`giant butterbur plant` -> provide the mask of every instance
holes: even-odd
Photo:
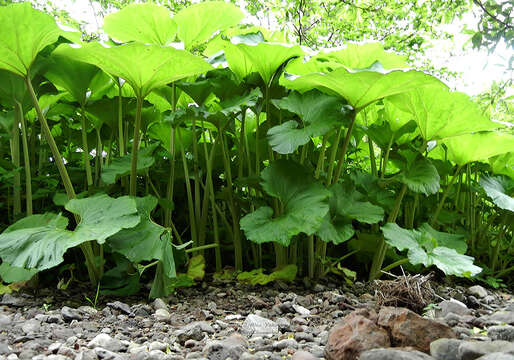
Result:
[[[297,45],[275,42],[287,38],[256,27],[238,25],[245,15],[229,2],[202,2],[172,14],[167,8],[153,4],[132,4],[105,17],[103,29],[111,40],[83,42],[60,29],[52,17],[24,3],[0,7],[0,178],[5,190],[0,205],[7,215],[2,218],[0,240],[0,275],[4,282],[26,281],[36,274],[77,258],[69,255],[79,246],[85,257],[88,276],[106,294],[129,294],[138,291],[152,268],[154,272],[150,297],[165,296],[181,284],[192,284],[203,276],[204,264],[220,273],[225,265],[243,271],[240,280],[262,284],[277,278],[291,279],[295,273],[315,280],[335,267],[326,264],[344,261],[361,276],[374,279],[402,264],[414,272],[435,266],[448,276],[477,277],[502,277],[514,270],[510,250],[513,230],[514,134],[508,124],[496,122],[467,95],[449,90],[438,78],[407,66],[405,57],[384,50],[380,43],[348,44],[343,49],[312,52]],[[189,271],[180,273],[181,267],[188,263]],[[276,270],[265,276],[263,268]]]

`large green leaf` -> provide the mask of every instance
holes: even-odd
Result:
[[[428,195],[435,194],[440,189],[440,177],[435,166],[431,162],[430,160],[421,156],[417,156],[412,162],[408,161],[402,172],[400,173],[399,178],[402,183],[406,184],[411,191]]]
[[[178,26],[178,36],[184,43],[187,50],[210,39],[214,32],[221,31],[238,24],[244,17],[244,13],[233,4],[221,1],[214,1],[210,2],[204,2],[187,7],[178,12],[173,18]]]
[[[54,214],[48,213],[41,215],[33,215],[25,218],[15,223],[6,229],[0,236],[0,256],[4,262],[16,267],[21,267],[27,269],[36,269],[39,271],[47,269],[57,265],[63,261],[63,256],[67,249],[78,245],[86,240],[73,236],[73,232],[66,230],[68,223],[68,219],[59,214]]]
[[[330,209],[324,219],[323,223],[315,233],[324,241],[338,244],[342,243],[350,239],[354,234],[354,230],[352,224],[352,220],[356,220],[363,223],[374,224],[383,220],[384,214],[384,210],[380,207],[365,201],[363,195],[350,186],[344,186],[341,184],[335,184],[330,189],[331,194],[330,199]]]
[[[24,2],[0,7],[0,49],[0,69],[4,69],[24,77],[28,74],[29,69],[39,52],[52,43],[56,42],[61,32],[53,17],[47,14],[32,8],[30,2]]]
[[[340,99],[336,97],[323,94],[315,90],[302,94],[293,91],[288,97],[272,101],[275,106],[298,115],[303,126],[298,128],[300,124],[294,120],[287,121],[280,125],[271,128],[268,132],[268,140],[273,150],[281,154],[286,154],[293,153],[299,146],[304,145],[309,142],[312,137],[324,135],[336,127],[342,125],[345,118],[345,109]]]
[[[278,216],[273,217],[273,210],[268,206],[261,207],[241,219],[240,224],[248,239],[256,243],[275,242],[288,246],[292,237],[300,233],[312,235],[320,226],[329,209],[327,199],[330,193],[322,186],[313,182],[312,177],[308,171],[300,165],[294,162],[286,160],[278,160],[261,172],[262,181],[262,187],[268,194],[279,199],[283,207],[284,211]]]
[[[501,178],[490,177],[486,176],[481,176],[479,181],[486,193],[493,201],[499,208],[507,210],[514,212],[514,198],[507,193],[503,184],[501,183],[503,182]]]
[[[366,70],[355,72],[351,72],[343,68],[339,68],[327,74],[316,73],[299,76],[288,76],[281,78],[281,84],[289,88],[304,92],[314,89],[344,98],[358,111],[370,104],[380,99],[407,91],[439,82],[436,78],[419,71],[394,71],[385,73],[382,71]]]
[[[169,10],[162,6],[145,2],[144,4],[131,4],[126,6],[120,11],[110,14],[104,18],[104,23],[103,28],[110,37],[121,42],[129,42],[134,41],[144,43],[160,45],[167,45],[174,41],[177,30],[177,26],[171,17]]]
[[[514,135],[506,133],[494,132],[484,132],[480,133],[467,134],[450,138],[444,140],[445,145],[448,147],[448,159],[460,165],[464,165],[473,161],[483,161],[497,155],[514,152]]]
[[[494,173],[500,175],[505,175],[509,177],[514,180],[514,151],[509,153],[503,154],[490,158],[489,162]]]
[[[428,86],[417,88],[405,93],[399,94],[388,99],[402,110],[412,114],[419,127],[422,137],[426,140],[436,140],[477,131],[490,130],[500,127],[499,123],[494,123],[484,116],[478,105],[474,102],[465,94],[457,92],[450,92],[447,87],[441,84],[436,84],[433,86]]]
[[[372,42],[363,44],[354,44],[350,43],[343,49],[335,51],[322,51],[312,57],[304,63],[304,59],[297,59],[293,61],[286,67],[286,71],[293,74],[302,75],[312,73],[325,73],[330,72],[340,67],[344,67],[348,70],[355,69],[364,69],[372,67],[377,61],[385,69],[398,69],[407,67],[406,61],[406,57],[390,52],[385,51],[382,44],[378,42]]]
[[[74,238],[79,238],[81,242],[95,240],[102,245],[107,238],[115,234],[122,229],[131,228],[137,225],[140,221],[140,217],[137,213],[136,203],[135,200],[127,196],[116,198],[112,198],[104,194],[81,199],[72,199],[66,203],[65,208],[69,211],[80,216],[80,221],[74,232]]]
[[[256,45],[249,45],[241,43],[236,45],[229,43],[225,49],[225,56],[228,63],[229,67],[241,80],[250,74],[255,72],[259,74],[266,85],[268,85],[276,72],[282,65],[291,59],[303,55],[302,49],[298,46],[290,46],[281,44],[263,43],[259,43]]]
[[[441,233],[434,230],[427,225],[416,230],[406,230],[393,223],[389,223],[381,227],[381,228],[387,243],[401,251],[408,250],[407,255],[410,263],[414,265],[423,264],[426,268],[435,265],[447,275],[454,275],[464,277],[468,277],[473,276],[481,272],[481,268],[477,266],[473,265],[473,258],[462,254],[458,252],[453,248],[447,247],[441,244],[449,245],[448,238],[448,234]],[[438,235],[445,234],[442,236]]]
[[[113,250],[122,254],[131,261],[135,263],[157,259],[162,262],[164,274],[168,277],[176,277],[172,246],[168,236],[162,236],[166,229],[153,221],[150,215],[157,205],[157,199],[151,196],[147,196],[143,198],[136,198],[138,214],[142,217],[140,223],[136,226],[132,228],[123,230],[109,238],[108,243]]]
[[[115,183],[117,179],[123,176],[129,175],[131,170],[131,155],[126,155],[121,157],[113,159],[111,163],[103,168],[102,171],[101,178],[104,183],[110,185]],[[137,168],[138,172],[145,170],[149,168],[154,164],[155,160],[152,154],[158,145],[159,144],[153,144],[138,151]]]
[[[5,262],[0,265],[0,277],[1,281],[6,283],[21,282],[30,280],[38,271],[34,269],[25,269],[20,267],[16,267],[12,266]]]
[[[83,106],[86,102],[86,96],[93,78],[96,76],[100,69],[93,65],[79,61],[74,60],[62,55],[53,55],[50,60],[50,65],[45,75],[53,84],[64,89],[69,92],[73,99]]]
[[[184,50],[178,50],[174,48],[148,44],[133,43],[112,47],[105,47],[97,43],[85,43],[79,48],[73,48],[65,44],[58,47],[54,52],[77,60],[86,62],[97,66],[112,76],[119,77],[127,81],[137,95],[143,98],[153,90],[166,85],[171,82],[212,70],[212,66],[202,59]]]

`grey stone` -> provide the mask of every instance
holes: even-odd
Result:
[[[110,302],[106,304],[108,306],[125,314],[130,314],[131,312],[130,306],[129,305],[119,301],[113,301],[115,302]]]
[[[294,339],[282,339],[284,340],[280,340],[273,343],[273,347],[275,350],[292,349],[298,349],[298,342]]]
[[[57,353],[57,352],[62,345],[62,343],[60,342],[55,342],[48,346],[48,351],[51,353]]]
[[[241,331],[244,335],[248,337],[255,336],[262,336],[278,334],[279,331],[278,326],[274,321],[270,320],[254,314],[249,314],[245,320],[242,326]]]
[[[34,334],[40,331],[41,327],[41,323],[37,320],[33,319],[32,319],[25,321],[22,325],[22,329],[25,334]]]
[[[13,349],[6,343],[0,342],[0,355],[6,355],[12,353]]]
[[[156,298],[152,304],[152,305],[155,310],[162,309],[168,311],[168,306],[163,299],[159,298]]]
[[[460,344],[458,351],[458,355],[460,360],[473,360],[485,355],[496,352],[500,349],[504,352],[514,351],[514,344],[506,341],[500,340],[494,341],[488,341],[484,342],[472,341],[465,341]]]
[[[474,296],[478,298],[483,298],[487,296],[488,294],[487,290],[478,284],[467,289],[467,291],[469,294]]]
[[[506,325],[502,326],[492,326],[487,329],[487,335],[493,340],[504,340],[512,342],[514,342],[514,326],[510,325]]]
[[[181,329],[176,332],[177,339],[180,344],[184,345],[186,341],[191,339],[195,340],[200,341],[203,339],[204,335],[201,327],[198,323],[193,326],[185,327]]]
[[[491,353],[477,358],[477,360],[514,360],[514,355],[512,354],[496,352],[497,353]]]
[[[118,352],[127,348],[122,344],[120,340],[112,338],[110,335],[104,333],[100,333],[87,344],[88,348],[102,348],[109,351],[114,352]]]
[[[292,360],[317,360],[318,358],[312,354],[306,351],[298,351],[294,353],[291,359]]]
[[[51,354],[46,357],[47,360],[69,360],[69,358],[63,355],[57,354]]]
[[[149,353],[149,355],[148,360],[163,360],[166,354],[163,351],[159,350],[151,350]]]
[[[407,351],[394,349],[390,348],[387,349],[383,348],[378,349],[374,349],[365,351],[360,354],[359,360],[434,360],[431,356],[419,351]]]
[[[5,327],[9,326],[11,324],[12,320],[10,316],[4,314],[0,314],[0,327],[4,328]]]
[[[479,318],[478,317],[478,322],[479,322],[484,325],[497,325],[510,324],[514,324],[514,311],[508,311],[500,310],[490,315],[486,315]]]
[[[64,306],[61,310],[61,315],[64,321],[66,322],[70,322],[73,320],[78,320],[78,321],[82,320],[82,316],[78,310],[77,309],[73,309],[67,306]]]
[[[149,349],[150,351],[155,350],[166,351],[168,345],[164,343],[156,341],[154,341],[149,344]]]
[[[306,316],[311,314],[310,310],[302,306],[297,304],[293,304],[293,307],[296,313]]]
[[[214,328],[208,322],[204,321],[196,321],[186,325],[181,329],[186,330],[188,330],[194,327],[200,327],[201,331],[204,332],[211,334],[214,334],[215,332]]]
[[[471,312],[464,303],[454,299],[444,300],[438,304],[439,309],[436,310],[436,317],[444,317],[451,313],[459,315],[469,315]]]
[[[295,333],[294,337],[298,342],[303,341],[308,342],[312,342],[314,341],[314,337],[313,334],[305,332],[298,332],[296,333]]]
[[[157,321],[164,322],[169,322],[171,316],[169,312],[167,310],[163,309],[157,309],[154,314],[154,316]]]
[[[79,352],[78,352],[74,358],[74,360],[97,360],[98,358],[98,357],[94,351],[95,350],[83,350]]]
[[[22,307],[28,304],[27,300],[24,299],[20,297],[16,297],[11,295],[12,294],[5,293],[7,294],[4,294],[1,301],[0,300],[0,305],[4,305],[16,307]]]
[[[29,349],[24,349],[19,353],[18,358],[21,360],[29,360],[31,359],[38,354],[36,351]]]
[[[279,326],[278,327],[281,332],[288,332],[292,330],[291,327],[290,321],[286,318],[282,317],[275,319],[275,323]]]
[[[430,343],[430,355],[437,360],[453,360],[457,359],[458,351],[460,345],[463,340],[445,338],[441,338]]]
[[[99,347],[95,347],[94,350],[99,359],[104,360],[123,360],[122,356],[112,351]]]
[[[210,360],[224,360],[229,358],[234,359],[239,359],[242,354],[246,352],[248,345],[247,341],[240,334],[234,333],[229,337],[221,341],[216,340],[212,341],[208,341],[204,347],[202,353]]]

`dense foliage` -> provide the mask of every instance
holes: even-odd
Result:
[[[0,237],[0,275],[5,283],[26,281],[39,272],[57,267],[62,278],[87,278],[104,293],[127,294],[138,291],[141,278],[153,272],[151,297],[162,296],[203,277],[206,265],[220,277],[233,276],[254,284],[303,276],[315,279],[332,272],[352,282],[356,274],[373,279],[401,264],[416,272],[434,266],[447,275],[478,277],[494,285],[514,269],[512,248],[514,216],[514,133],[505,120],[494,122],[495,112],[485,111],[465,94],[451,91],[438,79],[421,71],[407,69],[406,57],[385,51],[381,43],[349,44],[343,49],[315,53],[302,46],[279,43],[284,37],[261,28],[238,26],[245,15],[229,2],[205,2],[181,9],[173,17],[167,8],[152,4],[130,5],[105,17],[103,29],[113,39],[105,43],[82,40],[80,34],[60,30],[53,17],[22,3],[0,7],[0,97],[2,205],[4,230]],[[180,40],[184,49],[173,47]]]

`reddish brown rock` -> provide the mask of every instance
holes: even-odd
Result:
[[[373,310],[359,309],[346,316],[331,329],[325,351],[325,358],[328,360],[353,360],[357,358],[360,353],[366,350],[390,346],[390,340],[387,331],[377,326],[377,314]]]
[[[456,336],[452,329],[446,325],[437,321],[421,317],[407,308],[403,308],[385,307],[380,310],[378,317],[378,325],[388,330],[393,346],[407,347],[410,346],[424,352],[428,353],[430,349],[430,343],[440,338],[455,338]]]

